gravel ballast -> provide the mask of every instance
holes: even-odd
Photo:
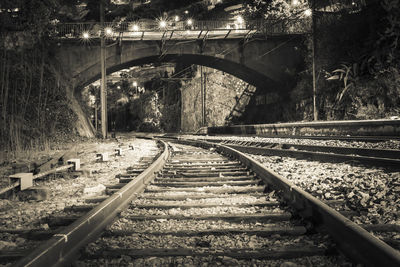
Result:
[[[81,167],[86,171],[73,173],[65,172],[54,175],[54,174],[42,179],[33,181],[35,184],[49,189],[51,193],[49,198],[43,201],[27,200],[19,196],[24,192],[18,192],[16,199],[10,200],[4,199],[0,200],[0,230],[3,230],[0,236],[0,248],[5,249],[19,249],[29,245],[35,246],[35,242],[28,241],[21,237],[15,234],[3,233],[7,230],[13,229],[20,230],[25,229],[46,230],[50,228],[45,222],[48,217],[60,215],[69,215],[64,211],[64,207],[84,204],[84,198],[105,195],[105,185],[118,183],[117,174],[122,173],[130,166],[137,164],[142,157],[154,156],[158,150],[156,142],[152,140],[138,139],[132,139],[130,140],[124,139],[124,146],[125,150],[122,156],[112,156],[108,162],[99,162],[93,161],[97,153],[112,152],[122,143],[115,141],[110,141],[96,144],[95,151],[88,149],[80,156],[81,162],[90,162]],[[134,150],[127,149],[127,145],[133,145]]]

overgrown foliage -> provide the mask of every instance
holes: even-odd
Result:
[[[320,119],[362,119],[385,118],[399,115],[400,97],[399,63],[400,57],[398,44],[400,32],[400,2],[395,0],[369,1],[360,0],[354,1],[296,1],[274,0],[266,1],[248,0],[246,14],[251,17],[260,18],[275,18],[279,19],[296,18],[296,14],[301,14],[301,9],[310,8],[315,4],[314,20],[315,24],[315,32],[307,36],[305,42],[308,52],[306,56],[306,63],[304,71],[299,73],[297,79],[297,86],[292,90],[283,115],[282,120],[288,121],[301,120],[312,120],[312,49],[313,39],[316,47],[315,54],[317,93],[317,107]]]
[[[74,113],[70,109],[68,100],[66,96],[66,89],[63,84],[62,78],[59,70],[50,59],[51,57],[46,48],[36,46],[30,49],[17,51],[0,49],[1,57],[0,74],[0,106],[1,110],[0,125],[1,147],[13,150],[19,150],[27,148],[33,142],[38,144],[42,144],[46,138],[53,135],[58,132],[66,133],[70,132],[72,123],[75,119]]]
[[[46,41],[53,26],[53,22],[57,17],[57,8],[66,3],[62,0],[48,0],[44,1],[34,0],[21,0],[11,1],[5,0],[0,3],[0,63],[0,126],[0,144],[3,149],[16,150],[22,150],[34,143],[41,147],[48,137],[60,132],[65,134],[71,131],[71,122],[75,120],[75,116],[71,109],[66,94],[64,79],[56,62],[52,61],[51,43]]]
[[[398,1],[388,0],[383,0],[375,9],[369,11],[376,13],[373,22],[374,31],[369,32],[363,40],[365,44],[360,46],[358,57],[342,57],[341,60],[348,60],[344,63],[340,63],[338,68],[326,73],[327,80],[337,88],[334,92],[336,96],[331,105],[334,113],[333,117],[348,119],[361,119],[382,118],[399,115],[400,109],[400,80],[399,78],[400,56],[398,44],[400,33],[400,5]]]
[[[244,14],[247,17],[253,19],[295,19],[304,16],[304,12],[309,6],[308,1],[302,0],[293,1],[281,0],[271,0],[267,1],[253,0],[245,0],[244,3],[245,7]]]

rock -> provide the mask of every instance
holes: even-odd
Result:
[[[45,230],[49,230],[50,229],[48,224],[46,222],[45,224],[41,224],[40,227],[41,229]]]
[[[89,177],[92,177],[93,173],[91,169],[81,169],[72,173],[74,175]]]
[[[11,201],[7,200],[0,200],[0,212],[8,211],[9,210],[13,209],[13,206]]]
[[[222,260],[221,261],[223,265],[228,266],[238,266],[240,265],[238,260],[235,259],[227,256],[223,256]]]
[[[49,188],[42,186],[34,186],[32,187],[27,189],[23,191],[18,192],[17,195],[19,200],[21,201],[25,201],[32,200],[41,201],[49,199],[51,195],[51,192]]]
[[[99,194],[105,192],[106,188],[103,184],[100,184],[94,187],[90,187],[84,188],[83,193],[87,195],[94,195]]]
[[[18,173],[29,172],[31,168],[30,164],[28,163],[13,163],[12,165],[13,171],[14,173]]]
[[[291,262],[285,262],[281,264],[280,267],[299,267],[299,265],[295,263]]]
[[[210,241],[204,240],[200,240],[196,241],[196,246],[201,247],[211,247],[211,245]]]
[[[13,248],[18,247],[16,246],[18,245],[13,242],[4,241],[0,240],[0,250],[4,250],[6,248]]]

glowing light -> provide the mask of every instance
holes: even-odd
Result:
[[[179,16],[176,15],[174,20],[177,22],[180,20]]]
[[[237,19],[236,19],[239,24],[242,24],[244,21],[242,16],[238,16]]]
[[[193,24],[193,20],[192,19],[188,19],[187,22],[188,25],[192,25]]]
[[[297,0],[292,0],[291,4],[294,6],[297,6],[301,3]]]
[[[132,27],[132,30],[135,31],[139,31],[139,26],[136,24],[135,23]]]
[[[159,23],[160,28],[164,28],[168,25],[167,24],[165,20],[161,20]]]
[[[83,32],[82,37],[83,39],[88,40],[90,38],[90,34],[87,32]]]
[[[184,13],[187,14],[190,12],[187,10],[185,10]]]
[[[138,87],[136,86],[138,85],[136,81],[134,81],[133,84],[134,87]]]
[[[113,32],[112,28],[108,27],[106,28],[105,29],[105,34],[110,36],[111,34],[112,36]]]
[[[304,11],[304,15],[308,17],[312,15],[312,10],[310,9],[308,9]]]
[[[117,89],[121,89],[121,85],[120,87],[118,84]]]

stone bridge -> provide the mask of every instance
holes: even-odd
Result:
[[[239,38],[235,39],[181,40],[121,40],[114,42],[108,41],[106,52],[106,65],[108,74],[129,67],[152,63],[167,62],[181,62],[206,66],[220,70],[233,75],[261,89],[274,90],[279,90],[290,87],[295,73],[303,63],[304,59],[301,52],[302,48],[303,36],[293,34],[249,39]],[[76,92],[101,77],[100,58],[100,43],[98,39],[87,42],[77,39],[61,39],[56,50],[55,56],[68,76],[73,77],[73,84]]]

